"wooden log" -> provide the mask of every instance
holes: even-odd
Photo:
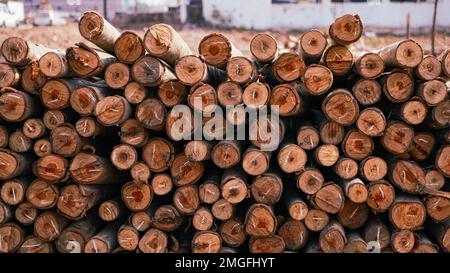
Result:
[[[309,234],[308,230],[303,222],[292,219],[288,219],[280,228],[277,234],[282,238],[285,243],[287,250],[295,251],[300,249],[305,246],[308,240]]]
[[[251,237],[249,241],[249,249],[251,253],[282,253],[285,249],[285,244],[284,240],[280,236],[274,235],[269,235],[271,236],[263,237]]]
[[[367,201],[368,193],[367,189],[364,183],[361,179],[357,178],[355,178],[351,180],[343,180],[339,183],[342,187],[344,193],[349,200],[357,204],[364,203]]]
[[[435,163],[436,168],[446,177],[450,177],[450,163],[449,165],[450,159],[450,145],[443,145],[436,154]]]
[[[343,126],[333,121],[323,121],[319,128],[320,136],[320,140],[325,144],[337,145],[341,143],[344,139],[345,135],[345,131]]]
[[[51,154],[52,152],[51,142],[46,138],[41,138],[43,139],[36,140],[34,144],[33,149],[35,154],[40,157]]]
[[[136,118],[145,128],[150,129],[156,131],[161,131],[164,127],[167,115],[166,110],[164,106],[160,100],[153,98],[148,98],[141,103],[137,106],[135,114]]]
[[[250,121],[249,127],[249,131],[250,141],[252,145],[258,148],[264,148],[265,150],[272,151],[276,150],[281,142],[282,142],[285,134],[285,126],[283,120],[274,119],[270,116],[260,116],[256,119]]]
[[[137,249],[139,242],[139,232],[133,227],[129,225],[125,224],[120,227],[120,228],[117,234],[117,241],[120,247],[127,251],[134,251]]]
[[[2,225],[8,222],[9,222],[13,215],[12,214],[11,207],[4,203],[0,200],[0,225]]]
[[[357,130],[352,129],[348,131],[342,143],[342,150],[346,156],[355,160],[361,160],[371,155],[375,148],[372,138],[369,137]]]
[[[53,247],[51,243],[45,242],[44,242],[34,235],[30,235],[25,238],[17,253],[25,253],[29,254],[32,253],[53,253]]]
[[[219,33],[213,33],[206,36],[200,41],[198,49],[200,55],[204,57],[206,63],[212,66],[219,68],[225,68],[226,65],[230,58],[243,55],[232,43],[228,38]]]
[[[371,105],[377,103],[381,98],[381,93],[382,88],[378,81],[371,79],[360,79],[353,85],[352,90],[354,96],[360,105]]]
[[[146,232],[139,241],[138,245],[139,249],[142,253],[163,253],[167,251],[168,243],[168,236],[162,231],[158,229],[152,228],[146,231]]]
[[[26,200],[30,203],[35,207],[39,209],[48,209],[53,207],[57,204],[59,196],[59,189],[57,186],[49,184],[44,180],[37,179],[32,182],[28,187],[26,191]]]
[[[356,232],[351,232],[353,233],[349,233],[346,235],[347,239],[347,243],[344,248],[343,252],[346,253],[368,253],[368,248],[366,243],[363,239],[360,234]]]
[[[250,188],[252,197],[255,201],[259,203],[263,203],[269,205],[273,205],[279,201],[281,197],[283,190],[283,186],[282,181],[280,176],[275,173],[270,172],[259,175],[254,178]]]
[[[306,66],[303,60],[297,53],[286,52],[281,54],[280,54],[271,66],[270,75],[274,80],[280,83],[294,81],[298,79],[304,75],[306,70]]]
[[[139,183],[132,181],[127,183],[122,186],[121,195],[122,200],[127,208],[133,212],[146,210],[150,205],[152,201],[153,197],[153,190],[151,186],[147,184],[143,183]]]
[[[30,151],[32,148],[33,140],[23,134],[22,130],[19,129],[14,132],[10,134],[9,144],[9,148],[14,152],[23,153]]]
[[[1,92],[0,99],[0,117],[4,120],[10,122],[20,122],[25,120],[34,116],[38,113],[39,109],[37,105],[37,101],[31,97],[31,96],[24,92],[10,88],[3,88]]]
[[[369,208],[366,203],[357,203],[353,202],[349,199],[345,201],[343,209],[337,213],[337,218],[340,224],[344,227],[350,229],[357,229],[363,226],[366,222],[369,216]]]
[[[132,146],[127,144],[122,144],[115,146],[111,152],[110,159],[112,164],[119,170],[128,170],[137,162],[138,156],[136,149]]]
[[[412,231],[408,230],[399,230],[401,231],[396,231],[392,232],[391,237],[391,246],[394,251],[398,253],[407,253],[411,252],[414,247],[415,241],[414,233]]]
[[[98,185],[82,185],[72,184],[67,186],[66,186],[61,190],[60,197],[58,201],[57,206],[58,212],[66,218],[74,220],[78,220],[84,217],[89,210],[114,194],[116,190],[112,188],[106,187],[102,187]]]
[[[317,192],[312,196],[310,201],[314,207],[322,210],[326,212],[331,214],[335,214],[341,210],[344,205],[345,197],[341,187],[334,183],[325,183],[323,187]]]
[[[28,119],[23,123],[22,132],[27,138],[34,139],[43,137],[47,132],[45,125],[42,120],[43,119],[34,118],[30,118],[32,119]]]
[[[7,128],[1,125],[0,126],[0,148],[6,148],[8,146],[9,138],[9,132]]]
[[[47,210],[39,215],[36,219],[34,226],[34,232],[39,239],[45,242],[52,242],[56,240],[64,229],[69,223],[69,219],[62,216],[51,210]]]
[[[191,161],[182,153],[174,157],[170,170],[171,175],[173,179],[173,183],[178,186],[189,185],[196,183],[201,177],[204,171],[204,164],[201,162],[193,162]]]
[[[333,74],[330,69],[324,66],[316,64],[312,64],[307,67],[303,76],[302,77],[302,82],[305,89],[310,95],[317,96],[324,94],[329,91],[333,83]]]
[[[158,97],[161,101],[166,107],[171,108],[176,105],[180,104],[187,99],[187,88],[177,80],[171,80],[166,82],[161,83],[158,87],[158,91],[157,93]]]
[[[358,104],[356,100],[348,90],[342,89],[337,89],[328,94],[328,95],[324,100],[322,104],[322,110],[326,117],[331,120],[335,122],[344,126],[348,126],[352,124],[356,121],[359,114],[359,109]]]
[[[433,243],[430,240],[423,232],[419,232],[421,233],[416,233],[415,244],[414,249],[410,252],[415,253],[438,253],[437,246]]]
[[[85,245],[84,252],[87,253],[109,253],[118,246],[117,239],[117,233],[123,221],[115,221],[110,223],[99,232],[88,240]]]
[[[223,198],[232,204],[236,204],[241,202],[250,195],[245,174],[239,169],[226,169],[222,175],[221,184],[220,189],[221,187],[221,193]]]
[[[64,52],[59,50],[54,52],[49,52],[40,57],[39,62],[39,68],[42,74],[49,78],[68,78],[73,76],[70,70],[69,65]]]
[[[77,132],[81,137],[88,138],[94,138],[99,135],[101,135],[105,133],[107,129],[103,126],[98,123],[95,118],[91,117],[81,117],[75,124],[75,128]]]
[[[445,222],[446,220],[450,218],[450,200],[447,198],[442,197],[438,196],[428,196],[425,200],[425,205],[428,216],[432,219],[437,222]]]
[[[17,68],[13,66],[8,64],[0,63],[0,89],[6,87],[17,87],[17,86],[20,82],[21,74]]]
[[[371,182],[378,181],[384,178],[388,172],[388,168],[387,164],[385,160],[379,157],[373,156],[369,156],[360,162],[359,173],[362,178],[366,180]]]
[[[217,104],[217,95],[215,89],[209,84],[200,83],[190,88],[189,94],[187,98],[188,105],[194,110],[198,111],[202,113],[211,113],[216,108]]]
[[[72,109],[82,116],[86,116],[94,114],[97,103],[105,97],[108,91],[103,87],[99,86],[82,86],[72,91],[70,98],[70,105]]]
[[[347,240],[345,232],[343,228],[339,223],[335,221],[331,221],[320,233],[319,242],[321,250],[326,253],[339,253],[343,252],[344,248],[347,243]]]
[[[448,100],[444,100],[431,109],[427,117],[427,126],[434,129],[439,129],[446,128],[450,122],[450,101]]]
[[[340,17],[336,18],[332,24],[330,25],[329,32],[330,37],[337,43],[340,44],[345,45],[356,42],[361,36],[363,31],[363,26],[359,15],[346,14]]]
[[[288,211],[289,216],[293,219],[297,221],[301,221],[305,219],[309,212],[309,209],[304,197],[298,192],[292,184],[289,184],[284,187],[283,197],[284,201],[284,203]],[[267,205],[271,205],[273,204],[269,204]]]
[[[143,41],[137,33],[130,31],[126,31],[121,33],[121,34],[116,40],[114,44],[114,54],[118,59],[122,63],[132,65],[141,57],[145,54],[145,50],[144,46]]]
[[[444,82],[440,80],[436,79],[434,80],[426,81],[418,84],[416,88],[416,93],[419,97],[423,99],[428,106],[435,106],[443,101],[447,98],[447,88]]]
[[[274,234],[277,224],[277,220],[273,213],[272,208],[264,204],[259,204],[254,204],[248,209],[245,221],[245,230],[248,235],[253,236],[269,236]]]
[[[280,116],[292,116],[300,114],[306,106],[304,101],[294,86],[287,84],[280,84],[273,88],[269,102],[269,106],[278,106],[278,111],[277,111]]]
[[[369,252],[375,251],[379,251],[386,248],[390,245],[390,230],[379,217],[375,217],[368,222],[364,228],[362,235],[366,243],[368,244]],[[377,249],[370,249],[375,248]]]
[[[299,42],[299,53],[303,60],[308,64],[317,63],[320,59],[322,55],[328,44],[327,40],[324,33],[317,29],[313,29],[306,32],[300,37]]]
[[[111,163],[107,159],[97,155],[84,152],[80,152],[71,161],[69,169],[71,177],[78,183],[83,184],[105,184],[118,183],[123,182],[120,177],[117,176]]]
[[[282,170],[286,173],[290,173],[299,172],[303,170],[307,161],[307,155],[305,151],[299,146],[295,144],[286,144],[280,148],[278,152],[277,157],[278,164]]]
[[[318,130],[312,126],[303,126],[298,129],[297,134],[297,145],[298,145],[303,149],[307,151],[312,150],[314,150],[319,144],[320,140],[320,136]]]
[[[87,78],[97,76],[102,76],[106,68],[111,64],[117,62],[117,59],[113,56],[102,50],[90,47],[83,43],[79,43],[73,47],[69,47],[66,51],[66,57],[68,61],[71,71],[77,76],[81,78]]]
[[[276,39],[270,35],[265,33],[259,33],[254,36],[250,42],[250,51],[253,56],[260,63],[271,63],[278,55],[278,47]]]
[[[134,181],[140,182],[147,183],[151,176],[151,171],[148,165],[144,162],[137,162],[131,167],[130,172],[132,177]],[[160,182],[156,183],[156,185],[152,187],[155,189],[156,187],[159,189],[158,192],[166,189],[168,187],[159,186],[162,185],[166,185],[169,183],[160,183],[164,181],[164,179]],[[159,193],[154,192],[157,194]]]
[[[378,51],[378,53],[383,60],[386,66],[390,67],[413,68],[419,65],[423,58],[423,51],[421,46],[416,42],[410,39],[406,39],[389,45]]]
[[[202,82],[205,83],[210,83],[215,85],[219,82],[226,80],[226,75],[225,71],[206,65],[204,60],[202,56],[199,57],[194,55],[187,55],[182,57],[176,62],[174,67],[176,76],[179,82],[187,86],[193,86],[198,84]]]
[[[418,161],[422,161],[425,160],[430,157],[431,153],[433,150],[435,146],[436,142],[434,135],[428,132],[420,132],[416,133],[413,139],[411,148],[410,153],[413,158]]]
[[[136,61],[131,68],[131,75],[133,80],[145,86],[150,87],[155,87],[165,82],[177,79],[175,76],[168,66],[168,65],[153,57],[149,55],[145,55]]]
[[[139,104],[147,98],[149,94],[148,89],[144,86],[136,82],[130,82],[125,86],[124,95],[127,100],[130,104]]]
[[[242,157],[241,153],[241,145],[236,141],[224,140],[217,143],[213,148],[211,154],[211,158],[214,164],[220,168],[225,169],[231,168],[239,163]]]
[[[394,160],[390,162],[389,173],[389,177],[391,182],[405,192],[413,194],[417,194],[420,189],[420,185],[425,184],[425,173],[423,169],[418,164],[413,161],[399,160]]]
[[[91,42],[106,51],[112,54],[114,53],[114,47],[116,40],[120,37],[120,32],[98,13],[93,11],[88,11],[83,14],[79,21],[78,26],[80,34],[87,40]]]
[[[341,179],[348,180],[355,178],[355,177],[358,173],[358,163],[354,160],[350,158],[347,158],[343,157],[338,160],[334,166],[333,170]]]
[[[329,167],[333,165],[338,161],[339,157],[339,149],[334,145],[324,144],[326,145],[321,145],[315,149],[314,154],[314,158],[316,162],[322,166]]]
[[[225,81],[218,86],[216,91],[217,93],[217,99],[219,104],[224,107],[229,106],[233,106],[242,103],[243,99],[243,91],[241,87],[236,83],[229,81]]]
[[[21,84],[24,90],[29,93],[34,94],[39,94],[40,90],[43,86],[47,80],[47,78],[41,71],[39,67],[39,65],[37,61],[32,61],[34,62],[29,63],[22,72],[21,79]]]
[[[148,141],[148,133],[138,120],[132,119],[128,119],[121,124],[120,129],[120,137],[122,142],[129,145],[136,147],[141,147],[145,145]]]
[[[326,48],[323,54],[321,62],[325,66],[329,68],[332,72],[334,76],[343,76],[349,72],[350,72],[353,66],[354,61],[354,57],[350,50],[346,47],[341,45],[332,45]]]
[[[447,77],[450,77],[450,50],[448,49],[446,50],[445,50],[437,57],[438,59],[441,63],[442,70],[442,74]]]
[[[29,202],[25,201],[20,204],[20,205],[16,207],[14,214],[16,221],[22,225],[26,226],[30,225],[34,223],[36,218],[38,215],[38,209],[35,207]]]
[[[356,122],[356,126],[361,132],[370,137],[375,137],[383,135],[387,124],[386,119],[383,113],[380,109],[373,107],[368,107],[361,112]]]
[[[202,161],[209,160],[211,156],[211,152],[212,144],[209,142],[202,140],[192,140],[187,143],[184,148],[184,152],[189,161],[199,162]]]
[[[52,151],[57,154],[66,157],[72,157],[79,153],[86,142],[86,139],[84,139],[78,134],[76,130],[73,126],[69,124],[65,124],[58,127],[52,130],[50,135],[50,139],[52,146]]]
[[[247,84],[256,80],[258,75],[258,71],[256,66],[254,62],[246,57],[240,56],[229,58],[226,68],[227,75],[230,80],[243,85]]]
[[[33,165],[33,171],[36,176],[41,179],[49,182],[50,183],[56,183],[67,178],[68,173],[67,172],[69,165],[69,161],[65,158],[61,156],[55,154],[51,154],[42,157],[35,161]]]
[[[435,190],[437,191],[444,187],[445,183],[445,178],[442,173],[441,174],[438,170],[432,169],[430,170],[428,170],[425,175],[425,187],[429,189]]]
[[[269,102],[270,95],[271,89],[269,85],[257,81],[255,82],[249,83],[245,88],[243,93],[242,94],[242,101],[247,107],[258,108],[268,104]]]
[[[383,91],[387,98],[391,101],[395,103],[404,102],[410,98],[413,93],[414,89],[414,83],[411,75],[404,71],[400,70],[395,70],[389,74],[382,78],[383,87]]]
[[[28,65],[31,61],[36,61],[44,54],[48,52],[53,50],[38,44],[34,44],[30,43],[24,39],[19,37],[9,37],[3,41],[1,48],[1,54],[5,59],[9,63],[15,66],[22,67]]]
[[[105,81],[108,86],[113,89],[124,89],[131,80],[130,70],[128,66],[128,65],[121,63],[112,63],[106,68],[104,76]]]
[[[394,110],[394,115],[399,117],[401,120],[410,125],[418,125],[422,123],[425,119],[427,115],[427,105],[419,98],[412,98],[408,101],[403,103],[399,108]]]
[[[312,231],[320,231],[322,230],[328,225],[329,221],[329,215],[325,212],[321,210],[317,209],[313,209],[309,210],[304,221],[305,224],[308,229]]]
[[[117,95],[113,96],[103,97],[96,105],[94,113],[99,123],[105,126],[110,126],[119,125],[129,118],[130,118],[132,111],[131,107],[127,100],[124,97]]]
[[[242,245],[243,245],[246,240],[247,236],[245,232],[245,227],[241,220],[235,219],[236,218],[232,218],[227,220],[222,223],[219,229],[219,233],[223,241],[223,242],[232,247],[238,247]]]
[[[192,240],[192,244],[191,249],[192,249],[192,253],[219,253],[222,246],[222,239],[218,233],[214,231],[199,231],[201,232],[196,232]]]
[[[210,230],[214,223],[214,217],[209,209],[209,208],[201,206],[197,209],[192,217],[192,224],[195,229],[199,231],[203,231]]]
[[[426,81],[434,80],[435,79],[441,75],[442,69],[440,61],[435,57],[431,55],[426,55],[421,61],[418,66],[414,68],[415,75],[420,79]]]
[[[30,172],[30,168],[29,167],[31,163],[31,159],[28,155],[24,154],[17,153],[7,149],[0,149],[0,180],[6,180],[21,176],[26,174]]]
[[[184,215],[192,215],[197,209],[200,205],[200,200],[198,194],[198,188],[193,185],[185,185],[177,188],[173,195],[173,204],[178,211]]]
[[[22,227],[15,223],[7,223],[0,226],[0,243],[1,241],[0,253],[12,253],[17,251],[20,247],[21,246],[25,236],[25,232]]]
[[[61,234],[56,241],[55,244],[56,249],[61,253],[80,253],[84,252],[86,244],[94,235],[100,231],[101,227],[101,221],[97,213],[91,212],[85,217],[80,220],[73,222],[62,231]]]
[[[305,170],[298,175],[297,178],[297,187],[302,191],[307,194],[314,194],[321,189],[323,184],[324,184],[325,180],[322,174],[319,169],[313,168],[305,168]]]
[[[385,66],[382,58],[376,53],[364,52],[359,55],[356,59],[353,67],[353,71],[365,79],[374,79],[381,75],[384,71]]]
[[[177,229],[182,225],[184,221],[184,217],[180,213],[174,206],[170,205],[162,205],[156,209],[153,216],[151,220],[152,225],[158,229],[167,232],[171,232]]]
[[[62,110],[50,110],[45,112],[43,118],[43,122],[46,128],[50,130],[52,130],[62,125],[67,124],[65,125],[70,124],[74,122],[75,115],[74,114],[70,109],[66,109]]]
[[[167,174],[163,173],[159,174],[156,174],[153,178],[151,182],[151,184],[155,194],[161,196],[168,194],[173,188],[173,181],[171,177]]]
[[[101,203],[98,209],[98,214],[101,219],[106,222],[110,222],[118,219],[124,216],[126,209],[119,197],[114,199],[108,200]]]
[[[393,154],[401,154],[405,153],[410,150],[411,145],[413,141],[414,136],[414,132],[413,128],[401,122],[397,121],[388,122],[384,135],[381,137],[380,141],[384,148],[388,151]]]
[[[397,196],[394,201],[389,211],[390,220],[394,227],[398,230],[406,229],[409,230],[415,230],[421,227],[424,223],[426,216],[426,209],[422,202],[418,198],[414,198],[410,196]]]
[[[152,172],[162,172],[166,170],[171,166],[174,159],[175,152],[173,144],[167,140],[162,138],[154,138],[149,140],[145,146],[142,151],[142,157]]]

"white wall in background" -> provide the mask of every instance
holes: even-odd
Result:
[[[413,3],[405,3],[391,2],[388,0],[375,1],[367,3],[331,3],[331,0],[324,0],[320,3],[274,4],[269,0],[203,0],[203,14],[206,20],[213,24],[255,29],[259,30],[266,29],[301,29],[317,27],[328,27],[331,22],[338,16],[349,13],[354,14],[359,14],[362,19],[364,26],[376,27],[405,28],[406,14],[410,12],[410,22],[411,28],[426,27],[431,27],[433,10],[433,1]],[[437,15],[437,25],[441,27],[450,27],[450,0],[440,0]]]

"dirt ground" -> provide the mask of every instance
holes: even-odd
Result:
[[[51,48],[66,48],[77,42],[84,40],[79,33],[77,25],[75,23],[67,25],[61,26],[40,27],[22,26],[18,28],[0,28],[0,43],[9,36],[17,36],[22,37],[32,42],[42,44]],[[197,51],[198,43],[204,35],[214,32],[219,32],[230,38],[233,43],[245,54],[249,55],[249,43],[251,39],[258,31],[231,29],[217,29],[201,27],[196,27],[192,25],[188,25],[181,27],[177,27],[177,29],[195,53]],[[355,46],[360,49],[371,50],[375,50],[395,41],[405,38],[405,37],[389,35],[378,36],[372,33],[366,33]],[[296,40],[301,34],[301,32],[280,33],[278,32],[267,31],[277,39],[281,45],[286,45],[291,40]],[[444,34],[438,33],[436,41],[436,50],[438,53],[444,49],[450,47],[450,33]],[[414,36],[413,38],[423,46],[425,53],[429,53],[431,48],[431,41],[430,36]],[[134,29],[129,29],[137,32],[143,36],[145,32],[145,28],[138,28]]]

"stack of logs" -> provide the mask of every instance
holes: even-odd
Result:
[[[141,37],[130,31],[121,33],[96,12],[86,12],[79,22],[80,34],[97,47],[80,42],[64,51],[44,47],[18,37],[7,38],[1,45],[0,93],[0,252],[145,252],[380,252],[450,252],[450,143],[449,125],[450,109],[446,80],[450,78],[450,49],[437,56],[425,55],[420,45],[412,40],[402,40],[377,51],[358,52],[352,48],[362,35],[363,27],[358,15],[343,15],[331,24],[328,35],[316,30],[307,31],[299,38],[298,50],[279,50],[276,39],[265,33],[257,34],[250,42],[251,57],[245,56],[222,34],[214,33],[202,38],[196,56],[176,31],[167,24],[155,24]],[[186,134],[169,128],[177,122],[192,122],[191,118],[173,110],[175,105],[188,105],[192,111],[208,114],[218,107],[242,105],[253,109],[268,105],[279,106],[280,144],[272,152],[261,149],[263,138],[243,140],[219,140],[228,124],[243,125],[258,132],[258,122],[271,123],[271,119],[248,120],[238,111],[204,118],[206,123],[213,118],[219,125],[204,133],[210,140],[180,140]],[[202,108],[194,105],[194,99],[202,99]]]

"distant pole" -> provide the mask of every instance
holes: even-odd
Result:
[[[409,39],[410,37],[410,13],[408,12],[406,16],[406,38]]]
[[[103,0],[103,10],[104,16],[107,20],[108,19],[107,8],[107,0]]]
[[[436,18],[437,10],[438,0],[435,0],[434,5],[433,17],[432,28],[431,44],[432,54],[434,55],[436,54],[435,49],[435,45],[436,27]]]

